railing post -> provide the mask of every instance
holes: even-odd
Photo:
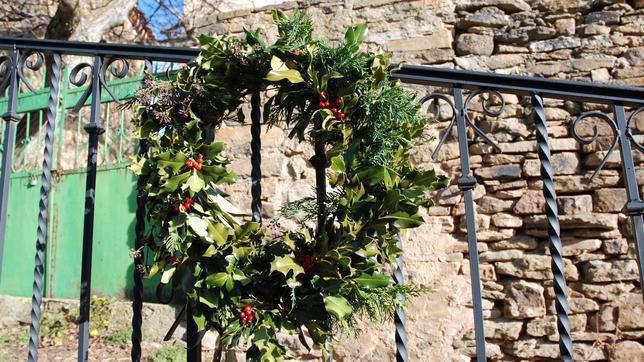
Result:
[[[394,315],[396,350],[396,362],[408,362],[408,353],[407,348],[408,338],[406,330],[406,318],[404,310],[401,308],[396,310]],[[394,272],[394,279],[397,284],[402,285],[404,284],[403,264],[403,258],[402,254],[396,259],[396,268]],[[399,233],[397,246],[402,250],[402,240]]]
[[[145,246],[144,240],[145,236],[145,217],[146,213],[145,200],[146,195],[144,190],[145,182],[143,178],[139,177],[137,181],[137,185],[136,202],[137,202],[135,232],[134,260],[133,281],[134,281],[133,292],[132,310],[133,312],[131,324],[132,328],[131,340],[132,344],[131,353],[131,358],[133,362],[137,362],[141,361],[142,321],[143,289],[143,276],[145,272],[143,261],[143,249]],[[142,139],[139,143],[139,154],[145,154],[147,147],[146,142]]]
[[[637,179],[632,152],[631,145],[632,136],[629,122],[627,122],[624,110],[624,106],[620,104],[615,104],[614,108],[615,118],[619,134],[620,151],[628,201],[626,205],[626,210],[631,218],[633,229],[633,235],[636,248],[639,267],[640,279],[640,286],[644,286],[644,201],[640,198]],[[635,113],[631,117],[631,121],[634,119]],[[642,291],[644,298],[644,287]]]
[[[477,242],[474,204],[472,192],[477,183],[476,179],[473,175],[470,167],[469,154],[466,126],[465,111],[463,103],[463,89],[458,87],[453,88],[454,104],[454,110],[456,119],[457,135],[459,146],[461,169],[462,175],[458,180],[458,187],[464,193],[467,233],[468,249],[470,264],[470,270],[473,306],[477,362],[486,362],[485,341],[483,319],[481,286],[480,281],[479,260]]]
[[[100,73],[103,67],[103,58],[97,55],[94,59],[91,82],[91,94],[90,117],[89,122],[84,128],[89,138],[88,149],[85,202],[83,236],[80,295],[78,361],[88,361],[91,284],[92,253],[94,224],[94,214],[96,187],[98,144],[99,135],[105,131],[100,122],[100,111],[101,89]]]
[[[260,122],[261,118],[261,98],[259,92],[254,92],[251,96],[251,118],[252,122],[251,127],[251,163],[252,167],[251,172],[251,188],[252,204],[251,202],[252,220],[255,222],[261,223],[262,219],[262,203],[261,199],[262,193],[261,177],[262,179],[261,166],[261,126]]]
[[[2,145],[3,149],[0,182],[0,281],[2,276],[3,255],[8,207],[9,188],[12,168],[16,126],[20,119],[17,113],[17,105],[19,90],[19,84],[20,80],[18,74],[20,63],[20,52],[14,48],[8,59],[9,63],[7,71],[9,80],[8,87],[8,97],[7,112],[1,116],[5,122],[4,136]]]
[[[543,98],[537,93],[532,94],[533,117],[536,127],[536,135],[538,146],[538,152],[541,165],[541,177],[543,181],[543,192],[545,200],[550,253],[552,258],[551,265],[554,281],[553,285],[555,293],[555,306],[557,313],[557,329],[559,333],[559,342],[561,361],[572,362],[572,348],[571,327],[568,315],[569,309],[566,282],[564,272],[563,247],[560,235],[560,228],[556,195],[553,177],[554,173],[551,163],[551,156],[549,146],[545,112],[543,106]]]
[[[41,310],[43,287],[43,279],[46,247],[47,243],[47,232],[49,209],[49,193],[51,189],[52,166],[56,120],[59,98],[59,92],[61,68],[61,55],[55,52],[52,56],[51,85],[47,113],[47,119],[44,142],[43,169],[41,179],[41,184],[35,260],[32,302],[28,361],[33,362],[38,360],[38,350],[40,339],[40,333]]]

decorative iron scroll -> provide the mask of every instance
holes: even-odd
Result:
[[[469,107],[472,100],[478,96],[482,96],[486,93],[499,98],[501,102],[497,110],[492,110],[489,99],[482,98],[482,102],[483,113],[492,117],[497,117],[501,115],[505,109],[505,102],[500,92],[493,90],[478,89],[468,94],[463,104],[463,114],[467,125],[472,128],[476,135],[480,136],[498,152],[502,152],[501,148],[483,131],[476,125],[469,115]],[[455,106],[452,100],[447,96],[443,94],[435,92],[420,99],[419,103],[423,104],[430,101],[430,107],[433,103],[438,112],[433,112],[435,115],[440,116],[440,110],[437,102],[443,101],[448,104],[452,112],[449,123],[432,154],[432,159],[436,158],[447,139],[451,133],[453,128],[456,123],[456,115]]]

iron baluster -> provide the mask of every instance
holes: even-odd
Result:
[[[201,337],[204,335],[200,335],[198,330],[198,326],[193,317],[193,308],[192,304],[188,299],[187,304],[186,312],[187,326],[187,332],[186,330],[187,337],[186,341],[187,345],[187,362],[202,362],[201,345]]]
[[[251,118],[252,122],[251,127],[251,163],[252,167],[251,174],[251,189],[252,201],[251,208],[253,221],[261,223],[262,219],[262,203],[261,199],[262,193],[261,176],[261,128],[260,121],[261,115],[260,104],[261,100],[259,92],[253,92],[251,99]]]
[[[472,193],[477,183],[476,179],[472,174],[469,161],[469,153],[466,126],[466,119],[462,88],[455,87],[453,90],[454,102],[454,114],[456,118],[457,134],[459,146],[461,169],[462,175],[458,180],[458,187],[464,194],[467,230],[468,250],[470,262],[470,270],[473,306],[477,362],[486,362],[485,341],[483,319],[481,286],[480,282],[479,261],[476,232],[474,203]]]
[[[624,106],[620,104],[615,104],[614,109],[615,119],[619,134],[620,151],[628,201],[626,205],[626,210],[631,218],[633,229],[633,235],[637,253],[639,267],[640,281],[640,285],[644,285],[644,201],[640,198],[637,179],[631,147],[631,142],[644,152],[640,145],[633,139],[630,128],[631,122],[634,118],[642,109],[641,108],[634,112],[627,121],[624,110]]]
[[[81,273],[79,327],[78,361],[88,361],[91,282],[92,250],[94,226],[94,217],[96,178],[97,174],[98,141],[99,135],[105,130],[100,123],[100,111],[101,89],[100,73],[103,63],[101,56],[95,56],[92,68],[90,117],[89,122],[84,128],[89,137],[88,150],[85,203]]]
[[[3,148],[2,161],[0,180],[0,279],[1,281],[2,265],[8,207],[9,187],[12,168],[16,126],[20,119],[17,113],[17,105],[20,79],[18,76],[19,58],[20,56],[19,51],[14,49],[9,57],[5,58],[1,63],[9,63],[5,65],[5,79],[0,89],[0,93],[4,91],[5,87],[8,87],[8,97],[7,112],[1,116],[5,122],[4,136],[2,144]]]
[[[145,180],[140,176],[137,181],[137,202],[135,232],[134,260],[133,281],[134,282],[132,308],[133,313],[131,323],[132,329],[131,340],[132,344],[131,353],[131,357],[132,361],[137,362],[141,361],[142,321],[143,289],[143,276],[145,272],[143,258],[143,250],[145,246],[144,237],[145,239],[145,217],[146,213],[145,202],[146,195],[144,190]],[[139,143],[139,154],[144,154],[147,149],[147,143],[142,139]]]
[[[557,329],[559,333],[559,340],[560,356],[562,360],[568,362],[573,360],[573,356],[571,332],[571,324],[568,316],[569,310],[567,289],[564,271],[563,246],[560,236],[560,227],[558,214],[557,199],[553,178],[554,174],[551,162],[551,155],[549,146],[545,112],[542,97],[535,92],[532,96],[533,116],[536,127],[536,134],[539,158],[541,162],[541,177],[543,181],[543,192],[545,200],[546,213],[548,224],[549,249],[551,254],[551,265],[554,281],[553,285],[555,293],[555,306],[557,314]]]
[[[395,311],[394,315],[396,350],[396,362],[408,362],[408,352],[407,350],[408,338],[406,330],[406,318],[404,309],[400,308]],[[404,284],[403,264],[403,258],[402,253],[396,260],[396,268],[394,272],[394,280],[397,284],[402,285]],[[399,233],[397,245],[402,251],[402,240]]]
[[[53,144],[54,142],[55,128],[59,98],[59,93],[61,66],[61,55],[56,53],[52,57],[52,64],[50,92],[47,113],[47,122],[45,128],[43,167],[43,172],[41,178],[41,184],[36,247],[32,303],[28,360],[30,361],[38,361],[38,350],[40,339],[41,306],[42,302],[45,255],[47,240],[47,232],[49,208],[49,193],[51,188]]]

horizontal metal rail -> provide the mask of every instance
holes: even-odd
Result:
[[[0,49],[12,49],[59,53],[63,54],[72,55],[103,56],[133,59],[144,59],[155,61],[175,62],[186,63],[191,61],[197,57],[200,49],[194,48],[171,47],[159,46],[149,46],[122,44],[49,40],[8,37],[0,37]]]

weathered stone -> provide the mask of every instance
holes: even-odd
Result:
[[[585,214],[560,215],[559,220],[562,229],[598,228],[611,230],[612,229],[617,229],[618,225],[617,214],[609,214],[587,213]],[[524,221],[527,228],[544,228],[547,224],[547,217],[544,215],[533,215],[528,217]]]
[[[492,166],[514,163],[521,163],[525,157],[521,155],[496,154],[489,154],[483,156],[483,160],[484,164]],[[491,191],[496,191],[495,189]]]
[[[523,225],[523,219],[514,215],[506,213],[498,213],[493,215],[491,220],[493,225],[500,228],[521,228]]]
[[[576,25],[575,20],[574,18],[565,18],[561,19],[557,19],[555,22],[555,28],[559,34],[566,35],[574,35],[576,30],[575,25]]]
[[[617,11],[598,11],[590,13],[585,16],[584,22],[588,24],[591,23],[599,23],[601,22],[605,24],[619,24],[621,14]]]
[[[533,190],[529,190],[515,203],[513,211],[517,214],[521,215],[536,214],[543,214],[545,211],[545,199],[541,191]]]
[[[387,44],[387,49],[390,51],[417,51],[441,48],[451,48],[452,38],[451,32],[444,29],[439,29],[431,35],[429,35],[418,37],[390,40]]]
[[[496,281],[497,279],[495,269],[493,265],[489,264],[481,264],[479,267],[480,276],[482,281]]]
[[[458,25],[461,28],[467,28],[475,26],[500,27],[504,26],[509,24],[509,20],[507,16],[503,11],[495,7],[484,7],[474,13],[466,15],[464,19],[459,22]]]
[[[602,241],[598,239],[563,239],[564,249],[563,256],[572,256],[595,251],[601,248],[602,244]]]
[[[601,304],[599,311],[591,317],[588,321],[589,329],[601,332],[610,332],[615,331],[616,327],[617,321],[618,310],[615,304],[611,303]]]
[[[610,27],[598,24],[587,24],[585,25],[580,27],[579,30],[580,35],[587,36],[601,35],[605,35],[610,33],[611,29]]]
[[[484,242],[492,242],[511,239],[515,235],[516,231],[513,229],[499,229],[497,230],[485,230],[477,231],[476,235],[478,240]]]
[[[531,320],[526,323],[526,332],[529,336],[538,337],[553,335],[558,335],[557,328],[557,317],[554,315],[549,315]],[[571,324],[571,331],[583,331],[586,327],[587,320],[586,315],[582,314],[571,315],[569,319]]]
[[[481,262],[488,262],[507,261],[519,258],[525,253],[520,250],[504,250],[502,251],[490,251],[480,254],[479,258]]]
[[[522,189],[527,187],[527,180],[517,180],[515,181],[505,182],[501,183],[497,180],[498,184],[493,184],[489,183],[495,181],[483,181],[491,192],[495,192],[505,190],[518,189]]]
[[[583,361],[593,361],[606,360],[610,355],[608,350],[601,347],[601,345],[578,343],[573,343],[573,353],[577,359],[578,358]]]
[[[626,254],[628,251],[629,245],[627,240],[623,238],[618,239],[603,240],[602,250],[607,254]]]
[[[514,356],[525,359],[544,358],[556,359],[560,357],[558,344],[554,343],[545,343],[532,338],[528,340],[522,340],[512,343],[506,351],[508,353]]]
[[[475,225],[477,230],[481,230],[488,229],[490,226],[490,221],[491,217],[488,215],[477,213],[475,216]],[[467,222],[466,217],[461,217],[460,220],[459,225],[459,229],[462,233],[467,231]]]
[[[596,69],[591,71],[591,80],[594,82],[605,83],[610,82],[611,78],[610,74],[606,68],[599,68],[601,69]]]
[[[493,6],[498,8],[508,13],[512,13],[526,11],[530,11],[531,9],[530,5],[523,0],[477,0],[470,2],[458,2],[456,6],[456,10],[463,10],[471,12],[486,7]]]
[[[592,212],[593,207],[592,198],[590,195],[575,195],[573,196],[559,196],[557,199],[558,207],[560,214],[564,215],[568,215],[584,213],[588,213]]]
[[[629,292],[634,288],[633,284],[629,283],[594,284],[579,283],[571,284],[571,288],[585,295],[586,297],[596,299],[602,301],[612,301],[618,298],[619,295]]]
[[[624,52],[623,57],[628,61],[631,66],[643,66],[644,64],[644,46],[640,47],[638,47],[629,49]]]
[[[580,176],[574,175],[558,177],[554,179],[556,192],[564,193],[575,192],[575,193],[594,190],[618,185],[619,181],[619,175],[604,175],[601,174],[591,182],[588,176]]]
[[[465,33],[458,36],[456,43],[456,53],[459,55],[466,55],[470,54],[479,55],[492,55],[494,48],[493,36],[474,34],[469,33]]]
[[[546,311],[545,302],[543,295],[544,288],[538,284],[529,282],[522,280],[509,283],[506,289],[507,298],[504,304],[504,314],[507,318],[514,319],[522,319],[538,317],[545,315]]]
[[[478,202],[479,208],[479,212],[487,214],[494,214],[500,212],[512,210],[512,208],[514,205],[514,200],[505,200],[499,199],[488,195],[484,195]]]
[[[505,240],[484,245],[488,246],[492,250],[505,250],[509,249],[532,250],[538,248],[538,243],[536,239],[532,237],[524,235],[519,235],[509,240]]]
[[[639,293],[623,294],[618,300],[618,319],[617,328],[621,330],[631,330],[642,329],[644,326],[644,304],[642,300],[642,295]]]
[[[575,48],[581,46],[581,42],[578,38],[562,36],[557,38],[532,42],[529,45],[529,49],[533,52],[547,52],[560,49]]]
[[[514,164],[510,164],[508,165],[503,165],[495,166],[480,168],[475,171],[475,175],[483,179],[495,179],[504,180],[516,178],[521,178],[521,169],[520,165]]]
[[[572,66],[570,62],[552,61],[546,61],[529,65],[526,69],[528,73],[544,76],[553,76],[563,72],[569,72],[572,70]]]
[[[492,321],[486,321],[484,325],[486,338],[504,340],[504,341],[511,340],[517,340],[521,332],[523,326],[523,322],[519,321],[503,320],[494,320]]]
[[[515,259],[509,262],[500,262],[496,264],[496,270],[498,275],[507,275],[519,278],[542,280],[552,280],[551,259],[549,256],[530,254],[525,254],[520,258]],[[564,273],[567,280],[576,280],[580,277],[577,269],[569,259],[564,259]]]
[[[571,60],[571,62],[573,69],[583,71],[590,71],[595,69],[604,68],[612,68],[616,60],[616,57],[602,57],[604,58],[586,59],[577,59]]]
[[[613,357],[615,361],[623,361],[636,362],[644,360],[644,345],[636,341],[623,341],[618,343],[614,346],[613,353]],[[641,3],[644,5],[644,2]]]
[[[496,192],[494,195],[498,198],[506,200],[509,199],[517,199],[523,196],[526,190],[524,189],[514,189],[512,190],[504,190]]]
[[[599,310],[599,306],[596,302],[591,299],[585,298],[570,298],[568,299],[570,311],[573,314],[584,313],[591,312]],[[551,308],[554,310],[554,300]]]
[[[462,192],[457,185],[452,185],[438,191],[436,197],[437,203],[440,205],[454,205],[460,202],[462,198]]]
[[[592,260],[585,263],[583,267],[584,279],[589,282],[608,282],[632,280],[639,280],[639,275],[637,263],[635,260],[614,260],[608,261]]]
[[[625,206],[628,200],[627,198],[626,191],[622,188],[605,188],[596,190],[593,194],[593,199],[594,207],[595,211],[600,212],[620,212]]]

